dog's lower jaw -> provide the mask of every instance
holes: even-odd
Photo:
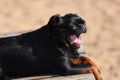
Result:
[[[79,53],[79,57],[83,56],[86,57],[87,56],[85,48],[83,44],[81,44],[79,48],[76,49],[77,53]]]

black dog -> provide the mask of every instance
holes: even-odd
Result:
[[[37,30],[27,33],[22,34],[22,35],[6,37],[4,38],[0,38],[0,79],[5,79],[6,76],[10,78],[17,77],[33,76],[38,75],[52,74],[67,75],[73,74],[82,73],[86,72],[91,71],[91,68],[87,68],[83,69],[83,65],[85,67],[91,66],[91,63],[87,62],[90,64],[75,64],[74,60],[72,59],[81,59],[86,60],[84,59],[79,57],[80,53],[76,51],[79,49],[81,44],[81,40],[79,39],[78,39],[81,33],[86,33],[86,31],[87,31],[85,22],[82,18],[75,14],[68,14],[64,16],[63,17],[58,14],[53,16],[52,16],[49,21],[48,24]],[[99,80],[101,79],[96,79]]]

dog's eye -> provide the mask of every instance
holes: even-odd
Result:
[[[84,24],[79,24],[79,26],[82,26]]]
[[[75,30],[77,29],[76,25],[73,25],[72,29]]]

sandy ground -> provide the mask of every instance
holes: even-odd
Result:
[[[2,34],[18,32],[32,30],[36,29],[47,23],[51,15],[52,16],[54,14],[59,14],[63,15],[67,13],[76,13],[86,20],[88,28],[88,32],[86,35],[82,35],[86,48],[86,50],[88,54],[97,64],[100,67],[104,80],[120,80],[120,67],[119,69],[120,63],[120,0],[0,0],[0,32],[1,36]]]

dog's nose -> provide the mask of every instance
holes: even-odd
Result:
[[[87,31],[87,29],[85,25],[82,25],[82,29],[83,33],[86,33]]]

